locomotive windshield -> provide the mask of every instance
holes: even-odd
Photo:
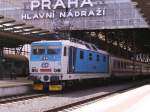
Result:
[[[45,48],[43,47],[33,47],[32,52],[33,55],[41,55],[45,53]]]
[[[49,42],[43,41],[45,42],[38,42],[32,43],[32,50],[31,57],[30,57],[32,61],[41,61],[45,60],[52,61],[59,61],[61,60],[62,48],[62,43],[60,42]]]
[[[49,46],[47,50],[47,54],[52,55],[57,55],[61,53],[61,48],[58,46]]]

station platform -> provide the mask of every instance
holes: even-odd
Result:
[[[69,112],[149,112],[150,96],[150,84],[143,86],[136,89],[131,90],[127,92],[121,93],[117,93],[117,94],[107,98],[101,99],[91,103],[87,104],[84,105],[79,108],[76,109]]]
[[[33,82],[32,81],[27,79],[28,78],[17,78],[12,80],[10,79],[6,79],[0,80],[0,97],[9,96],[23,94],[27,93],[31,91],[31,87]]]

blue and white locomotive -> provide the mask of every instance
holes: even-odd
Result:
[[[135,62],[133,65],[133,61],[125,59],[118,58],[110,56],[109,53],[106,52],[99,49],[93,44],[78,40],[71,39],[69,40],[63,40],[47,41],[43,41],[33,42],[31,46],[30,67],[30,75],[31,77],[34,81],[34,89],[37,90],[43,90],[47,88],[51,91],[55,91],[62,90],[64,85],[70,82],[74,82],[80,80],[89,79],[93,79],[108,78],[112,76],[136,75],[141,75],[143,71],[144,73],[149,75],[150,71],[150,67],[149,65],[140,63],[135,64]],[[135,67],[137,67],[137,70],[135,75],[133,71],[134,70],[135,72]],[[145,72],[144,71],[148,66],[149,68]]]

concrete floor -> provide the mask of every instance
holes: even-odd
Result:
[[[150,110],[149,111],[150,101],[150,84],[143,86],[124,93],[118,94],[108,98],[97,101],[94,103],[86,105],[78,109],[77,109],[69,112],[149,112]]]

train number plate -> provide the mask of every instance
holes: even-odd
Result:
[[[62,89],[62,85],[49,85],[49,91],[61,91]]]
[[[34,84],[33,87],[34,90],[43,90],[44,87],[43,84]]]

